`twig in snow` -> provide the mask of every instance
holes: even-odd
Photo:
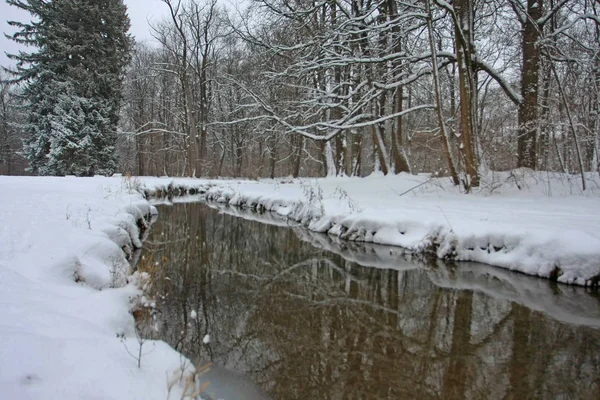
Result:
[[[450,228],[450,232],[453,234],[455,234],[455,233],[451,224],[449,220],[443,210],[438,205],[438,208],[443,215],[447,222]]]
[[[405,191],[405,192],[398,194],[395,190],[390,188],[390,190],[391,190],[400,197],[410,192],[415,189],[428,183],[432,181],[432,178],[430,178],[430,179]]]

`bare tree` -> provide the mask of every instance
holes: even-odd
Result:
[[[431,52],[432,54],[432,71],[434,83],[434,88],[436,104],[436,112],[439,128],[443,143],[445,156],[448,164],[448,168],[453,181],[454,185],[459,185],[459,178],[457,173],[452,155],[447,131],[442,109],[442,101],[437,60],[437,51],[435,43],[433,27],[433,15],[430,0],[426,0],[427,24]]]
[[[146,174],[266,176],[364,175],[372,171],[387,173],[428,172],[447,175],[462,183],[467,191],[479,185],[479,174],[488,167],[498,169],[523,167],[582,172],[598,169],[600,60],[598,3],[581,0],[442,1],[348,0],[257,0],[236,15],[219,8],[215,1],[162,0],[170,16],[155,28],[159,49],[139,47],[128,77],[127,121],[123,126],[124,168]]]

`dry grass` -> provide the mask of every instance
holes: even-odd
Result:
[[[198,368],[192,373],[186,375],[184,366],[170,379],[169,378],[167,384],[168,390],[168,394],[167,398],[168,400],[176,384],[179,383],[183,385],[183,391],[181,395],[181,400],[189,399],[190,400],[199,400],[202,393],[210,386],[210,382],[208,381],[204,383],[199,387],[199,378],[203,375],[209,372],[212,365],[212,363],[208,363]]]

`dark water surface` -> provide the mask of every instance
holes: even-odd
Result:
[[[248,220],[260,216],[243,213],[244,219],[229,215],[237,210],[219,211],[197,203],[159,206],[159,218],[152,228],[144,250],[145,264],[158,263],[153,291],[164,299],[159,302],[158,335],[199,364],[209,361],[245,375],[276,399],[529,399],[600,399],[600,301],[597,294],[477,264],[446,264],[438,260],[410,259],[391,247],[337,242],[332,238],[296,228],[275,226],[283,222],[266,214],[263,218],[271,224]],[[210,334],[210,343],[203,344],[204,335]]]

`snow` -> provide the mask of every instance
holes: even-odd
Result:
[[[120,178],[48,178],[0,177],[0,303],[0,397],[4,399],[30,399],[51,398],[70,399],[93,398],[118,399],[167,399],[169,377],[192,372],[187,361],[165,343],[148,341],[143,346],[141,369],[127,351],[137,354],[139,347],[130,310],[141,294],[138,274],[130,275],[126,255],[141,245],[136,220],[155,211],[140,194],[123,189]],[[181,398],[182,386],[174,385],[171,391]]]
[[[588,192],[579,190],[579,177],[522,170],[483,174],[482,187],[472,194],[463,194],[445,178],[433,178],[428,175],[371,176],[367,178],[282,179],[261,181],[115,177],[75,178],[0,177],[0,389],[0,398],[15,399],[62,398],[152,399],[181,398],[193,369],[188,361],[162,341],[143,342],[141,368],[136,357],[139,347],[131,311],[136,304],[157,306],[140,291],[147,278],[138,272],[132,275],[126,258],[142,245],[138,223],[145,224],[157,212],[140,193],[192,194],[163,201],[195,201],[206,198],[234,211],[235,207],[273,211],[268,216],[274,223],[293,224],[315,232],[324,232],[337,241],[353,240],[390,245],[390,255],[381,254],[382,263],[394,254],[431,252],[441,258],[474,261],[572,284],[588,286],[600,275],[600,185],[597,175],[588,175]],[[441,285],[487,291],[492,281],[507,298],[523,301],[564,321],[573,321],[572,311],[578,307],[578,297],[552,301],[546,285],[533,286],[524,276],[522,282],[496,267],[491,274],[475,262],[459,279],[446,277],[443,268],[432,278]],[[202,341],[210,344],[209,334]]]
[[[212,181],[177,179],[166,182],[160,179],[144,179],[143,184],[147,193],[163,187],[194,188],[212,201],[237,207],[269,210],[285,219],[296,221],[310,230],[337,236],[343,239],[398,246],[408,253],[432,253],[443,259],[479,262],[565,283],[586,286],[596,283],[600,274],[600,217],[597,210],[600,205],[600,181],[597,174],[588,174],[588,191],[580,191],[580,177],[521,169],[513,171],[483,174],[481,188],[470,194],[461,193],[447,178],[433,178],[429,175],[400,174],[395,176],[373,175],[367,178],[288,179],[255,181],[232,180]]]

